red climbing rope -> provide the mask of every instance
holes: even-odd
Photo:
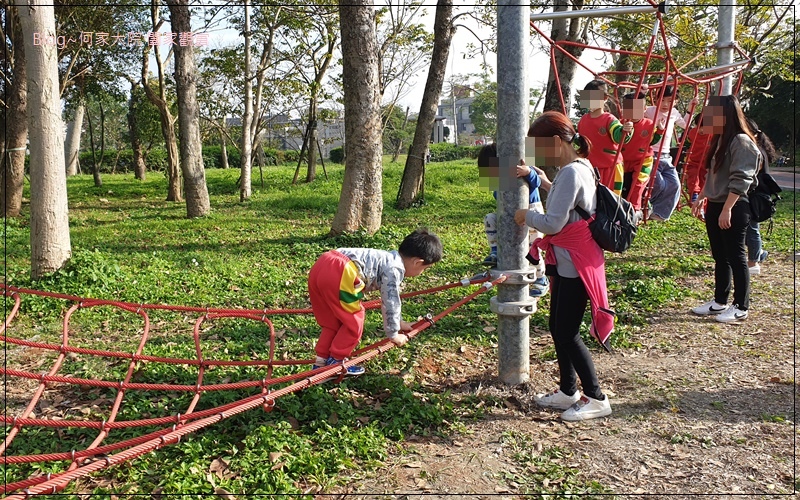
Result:
[[[8,344],[51,351],[58,354],[46,374],[4,367],[0,368],[2,376],[37,381],[38,385],[25,409],[14,416],[2,416],[8,430],[1,449],[5,464],[19,464],[58,461],[69,461],[69,466],[65,472],[37,476],[5,485],[4,493],[15,493],[6,498],[26,498],[33,495],[54,493],[63,489],[70,482],[89,473],[126,461],[164,446],[179,442],[181,437],[240,413],[260,407],[269,412],[280,397],[344,375],[348,366],[369,360],[396,346],[387,338],[358,350],[347,363],[273,377],[274,367],[312,364],[314,360],[275,360],[275,330],[268,315],[311,313],[311,309],[272,309],[256,310],[208,308],[151,304],[137,304],[108,300],[93,299],[0,284],[3,296],[12,298],[13,304],[0,329],[0,336]],[[70,346],[70,320],[76,311],[93,307],[114,307],[140,316],[143,322],[143,332],[133,353]],[[269,328],[270,335],[268,359],[222,360],[206,359],[201,344],[201,330],[207,322],[223,318],[236,318],[261,322]],[[104,420],[37,418],[31,415],[51,384],[70,384],[75,386],[107,388],[117,390],[108,415]],[[65,312],[60,344],[33,341],[6,336],[7,329],[19,312],[23,294],[45,297],[75,302]],[[153,310],[203,313],[195,321],[192,334],[196,358],[169,358],[145,355],[143,351],[149,339],[150,321],[147,312]],[[58,429],[77,428],[99,431],[86,449],[68,452],[9,455],[8,450],[22,429],[27,427]],[[119,411],[125,396],[129,391],[166,391],[192,393],[193,398],[184,412],[169,416],[131,420],[118,420]],[[67,356],[73,353],[113,359],[128,363],[122,380],[97,380],[58,374]],[[436,315],[419,320],[408,335],[413,337],[453,311],[507,278],[502,276],[492,281],[486,274],[441,286],[400,295],[405,298],[432,293],[461,286],[483,285]],[[195,384],[141,383],[130,381],[141,362],[194,366],[198,368]],[[206,370],[218,366],[251,366],[265,368],[263,379],[204,384]],[[213,391],[259,389],[258,393],[217,407],[196,411],[203,394]],[[146,427],[164,427],[140,436],[109,444],[102,444],[114,429],[128,429]],[[365,307],[372,309],[380,306],[380,299],[364,303]]]

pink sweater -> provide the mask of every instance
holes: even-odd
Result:
[[[605,261],[603,251],[593,239],[586,220],[580,220],[566,225],[556,234],[537,239],[533,244],[536,248],[546,251],[545,264],[556,265],[556,256],[551,250],[551,246],[555,245],[568,251],[575,267],[585,287],[590,300],[592,323],[590,327],[590,334],[601,343],[605,349],[610,351],[607,341],[614,328],[615,313],[609,309],[605,271]]]

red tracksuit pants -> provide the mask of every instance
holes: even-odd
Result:
[[[322,254],[309,271],[308,291],[314,316],[322,330],[315,349],[317,356],[325,358],[332,357],[339,360],[349,356],[359,343],[363,332],[365,311],[361,303],[363,296],[364,283],[359,276],[358,269],[354,262],[340,252],[332,250]]]

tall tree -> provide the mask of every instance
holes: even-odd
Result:
[[[579,42],[585,39],[588,24],[580,18],[573,18],[569,19],[556,19],[552,21],[551,37],[552,41],[564,41]],[[572,83],[577,65],[574,61],[559,50],[551,49],[556,50],[555,60],[566,110],[567,114],[571,108],[572,92]],[[556,74],[551,66],[548,81],[547,90],[545,95],[544,106],[545,111],[551,110],[562,111],[561,100],[559,96],[559,87],[556,83]],[[557,12],[582,9],[586,0],[553,0],[553,11]],[[578,59],[583,52],[583,48],[574,46],[565,47],[567,52]]]
[[[52,37],[56,36],[54,9],[43,0],[30,0],[27,4],[19,7],[19,15],[24,36],[29,95],[28,116],[30,131],[31,214],[30,218],[31,270],[32,278],[36,279],[62,268],[71,255],[63,137],[63,124],[60,111],[60,96],[56,47],[51,45],[34,45],[34,34]]]
[[[331,234],[339,234],[362,229],[371,234],[380,229],[383,203],[382,194],[382,153],[377,46],[375,31],[374,4],[372,0],[339,0],[340,27],[342,42],[345,119],[345,143],[346,159],[344,179],[337,212],[332,223]]]
[[[174,127],[176,118],[172,113],[167,95],[167,82],[164,70],[164,62],[161,58],[158,47],[159,30],[164,21],[160,18],[159,5],[159,0],[151,0],[151,15],[152,31],[149,35],[151,39],[144,46],[142,57],[142,65],[141,82],[148,98],[154,106],[158,109],[161,122],[161,128],[167,154],[167,172],[168,186],[167,201],[182,201],[182,195],[180,187],[180,173],[177,140]],[[154,52],[154,57],[157,66],[158,92],[151,87],[149,80],[149,54],[151,47]]]
[[[6,52],[6,78],[2,85],[5,91],[6,105],[2,118],[5,140],[0,146],[0,198],[0,210],[4,217],[15,217],[20,214],[22,202],[26,145],[28,137],[28,120],[24,119],[27,112],[27,76],[24,38],[19,20],[17,7],[5,6],[5,14],[4,44]]]
[[[200,134],[200,118],[196,87],[197,69],[194,57],[193,42],[191,38],[191,19],[188,0],[167,0],[171,15],[172,32],[182,34],[178,44],[174,48],[176,89],[177,93],[180,141],[180,160],[183,177],[187,212],[189,218],[201,217],[208,214],[211,210],[202,155],[202,142]]]
[[[424,184],[425,158],[432,131],[444,80],[450,47],[455,30],[453,19],[453,0],[438,0],[436,10],[434,25],[434,39],[432,55],[427,79],[417,120],[417,125],[409,154],[407,158],[396,202],[398,209],[405,209],[424,202]]]
[[[66,171],[67,176],[75,175],[78,173],[81,132],[82,130],[85,111],[85,102],[81,97],[78,101],[72,114],[72,120],[68,121],[66,134],[65,147]]]

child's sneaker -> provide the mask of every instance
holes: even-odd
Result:
[[[346,375],[351,376],[355,376],[362,375],[366,370],[362,367],[357,365],[348,366],[347,370]],[[326,366],[329,366],[337,364],[341,364],[348,360],[345,357],[344,360],[338,360],[332,357],[329,357],[326,362]]]
[[[717,302],[713,300],[696,307],[691,310],[694,314],[701,315],[715,315],[723,313],[727,309],[726,305],[717,303]]]
[[[577,390],[573,395],[569,396],[564,393],[559,389],[558,389],[553,392],[548,394],[538,394],[533,397],[536,404],[542,407],[563,410],[568,409],[580,399],[580,394]]]
[[[493,267],[497,266],[498,260],[497,254],[495,253],[491,253],[484,259],[483,264],[485,265]]]
[[[530,297],[540,297],[546,294],[549,290],[549,281],[546,276],[542,276],[534,281],[530,286]]]
[[[715,317],[715,321],[726,323],[730,323],[740,321],[746,319],[748,315],[748,311],[739,309],[737,305],[732,304],[723,312]]]
[[[755,275],[759,275],[761,272],[761,268],[759,263],[755,263],[754,265],[748,267],[749,274],[752,276]]]
[[[583,396],[574,404],[561,415],[561,419],[567,421],[581,421],[608,416],[613,412],[607,395],[603,400],[599,400]]]
[[[769,253],[768,251],[764,250],[762,250],[758,260],[758,262],[763,262],[767,260]]]

